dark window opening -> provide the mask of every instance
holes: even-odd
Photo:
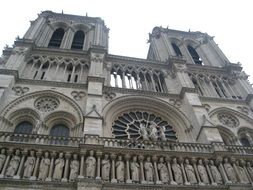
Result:
[[[38,73],[38,71],[36,71],[33,78],[35,79]]]
[[[202,96],[203,96],[203,92],[196,80],[196,79],[193,78],[192,81],[195,87],[198,91],[198,93]]]
[[[80,30],[75,33],[71,48],[72,49],[83,49],[84,40],[85,36],[83,31]]]
[[[61,28],[57,28],[59,29],[55,30],[50,40],[48,47],[50,47],[59,48],[61,44],[64,34],[64,30]]]
[[[79,81],[78,80],[78,75],[75,75],[74,83],[75,82]]]
[[[41,76],[41,80],[44,78],[45,72],[43,72]]]
[[[67,82],[70,82],[71,76],[71,74],[68,74],[68,77]]]
[[[176,56],[181,57],[182,55],[182,54],[178,46],[174,43],[172,43],[172,48],[173,46],[174,51],[176,54]]]
[[[250,143],[248,139],[244,137],[239,139],[241,140],[240,141],[243,146],[250,147]]]
[[[187,48],[189,52],[195,63],[195,64],[202,65],[202,61],[198,54],[194,48],[192,46],[188,45]]]
[[[58,125],[53,126],[50,131],[50,136],[51,136],[55,137],[51,139],[51,144],[64,144],[64,145],[68,144],[68,139],[67,139],[69,136],[69,128],[66,126],[62,124],[58,124]]]
[[[31,134],[33,129],[33,125],[29,122],[28,121],[24,121],[20,123],[16,126],[16,127],[14,131],[14,133],[23,134]]]

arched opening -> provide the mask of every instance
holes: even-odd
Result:
[[[58,124],[54,126],[53,126],[51,130],[50,131],[50,135],[56,137],[67,137],[65,138],[69,137],[69,128],[66,126],[62,124]]]
[[[61,144],[65,145],[68,144],[69,130],[70,129],[66,126],[62,124],[58,124],[54,126],[53,126],[50,131],[50,136],[54,137],[52,138],[50,143],[53,144]]]
[[[14,133],[21,134],[31,134],[33,130],[33,126],[30,122],[26,121],[24,121],[20,123],[15,127]]]
[[[83,31],[80,30],[75,33],[71,48],[72,49],[83,49],[84,40],[85,36]]]
[[[251,146],[249,141],[246,137],[242,137],[241,136],[240,141],[242,145],[242,146],[249,147]]]
[[[175,43],[171,43],[172,46],[176,55],[176,56],[181,57],[182,55],[182,54],[179,48]]]
[[[59,48],[61,44],[64,34],[64,30],[61,28],[57,28],[59,29],[55,30],[50,40],[48,47]]]
[[[200,57],[196,51],[192,46],[188,45],[187,48],[192,58],[195,63],[195,64],[202,65],[202,61]]]

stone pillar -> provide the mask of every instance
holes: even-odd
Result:
[[[51,155],[51,159],[49,171],[48,176],[45,180],[46,181],[52,181],[53,170],[54,168],[54,161],[56,156],[56,152],[53,152],[49,155]]]
[[[249,173],[248,172],[247,168],[246,167],[246,162],[244,160],[240,159],[240,163],[244,170],[250,183],[253,185],[253,182],[251,178]]]
[[[144,157],[145,156],[142,155],[138,156],[138,157],[140,164],[140,180],[142,184],[145,184],[146,183],[144,173],[144,168],[143,163]]]
[[[220,172],[224,182],[226,183],[224,184],[229,184],[233,182],[229,181],[223,166],[222,162],[222,158],[220,157],[219,156],[216,160],[217,163],[219,167]]]
[[[115,154],[111,154],[110,157],[112,162],[111,173],[111,182],[113,183],[117,183],[117,180],[115,176],[115,160],[117,156]]]
[[[101,165],[101,161],[99,160],[101,160],[102,152],[98,151],[96,152],[97,158],[97,171],[96,178],[94,179],[101,180],[101,176],[100,172],[101,170],[100,169]]]
[[[126,165],[126,183],[132,183],[132,180],[130,178],[130,163],[129,165],[130,155],[128,154],[125,155]]]
[[[31,180],[36,180],[37,178],[37,173],[39,165],[40,159],[40,158],[42,154],[41,150],[39,150],[36,154],[37,158],[36,156],[36,161],[33,173],[30,179]]]
[[[161,184],[163,183],[159,180],[159,176],[157,166],[157,162],[158,158],[155,156],[152,157],[152,158],[154,166],[154,168],[155,172],[154,170],[155,176],[155,183],[157,184]]]
[[[198,170],[196,164],[197,161],[196,158],[192,158],[191,161],[193,165],[193,167],[195,171],[196,176],[199,183],[199,185],[204,185],[204,182],[203,184],[200,178]]]
[[[231,164],[232,162],[233,169],[234,169],[237,180],[238,181],[242,182],[241,181],[241,180],[239,176],[239,173],[237,167],[235,163],[236,163],[236,159],[232,157],[231,159],[230,157]]]
[[[71,154],[70,153],[66,153],[65,156],[66,161],[65,164],[64,173],[63,177],[61,181],[63,182],[67,182],[68,180],[69,166],[69,160],[71,156]]]
[[[16,174],[16,175],[13,176],[13,179],[20,179],[21,178],[20,174],[21,176],[21,171],[23,167],[25,159],[25,158],[27,155],[28,151],[26,150],[22,151],[22,152],[21,156],[22,154],[21,160],[19,165],[18,170]]]
[[[170,165],[171,159],[170,157],[166,157],[165,159],[166,161],[169,175],[170,180],[169,178],[170,182],[170,184],[175,185],[177,184],[174,180],[171,168],[171,163]]]
[[[0,178],[4,178],[5,172],[9,163],[11,155],[13,152],[13,150],[11,149],[9,150],[7,150],[7,157],[4,164],[3,168],[0,175]]]
[[[78,179],[83,179],[84,177],[84,162],[85,152],[82,152],[81,154],[81,158],[80,169]]]
[[[185,169],[183,163],[184,162],[183,158],[180,158],[178,159],[182,170],[184,180],[185,184],[186,185],[190,185],[190,182],[189,184],[188,180],[186,176]]]
[[[204,164],[206,168],[209,178],[211,182],[211,185],[217,185],[217,183],[215,183],[211,172],[208,163],[209,165],[209,160],[208,159],[204,159]]]

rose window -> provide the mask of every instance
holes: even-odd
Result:
[[[229,114],[221,113],[223,114],[218,114],[217,116],[220,122],[225,125],[229,127],[234,128],[239,126],[239,121],[233,116]]]
[[[163,141],[170,140],[175,140],[177,139],[176,134],[172,126],[169,125],[167,121],[163,120],[161,117],[157,116],[154,114],[146,112],[136,111],[137,112],[133,112],[125,113],[120,116],[113,122],[112,131],[113,134],[115,138],[122,139],[126,139],[147,140],[152,140],[154,141],[159,140]]]
[[[49,112],[55,110],[57,107],[58,109],[59,104],[60,104],[59,100],[53,97],[41,97],[36,100],[34,105],[36,109],[40,110],[42,112]]]

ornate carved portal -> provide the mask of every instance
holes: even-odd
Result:
[[[113,134],[115,138],[125,139],[146,140],[151,140],[155,141],[158,140],[162,141],[171,140],[175,140],[177,139],[176,134],[173,127],[169,125],[167,121],[163,120],[161,117],[154,115],[156,114],[146,112],[144,111],[135,111],[137,112],[133,112],[125,113],[120,116],[113,122],[112,131]]]

